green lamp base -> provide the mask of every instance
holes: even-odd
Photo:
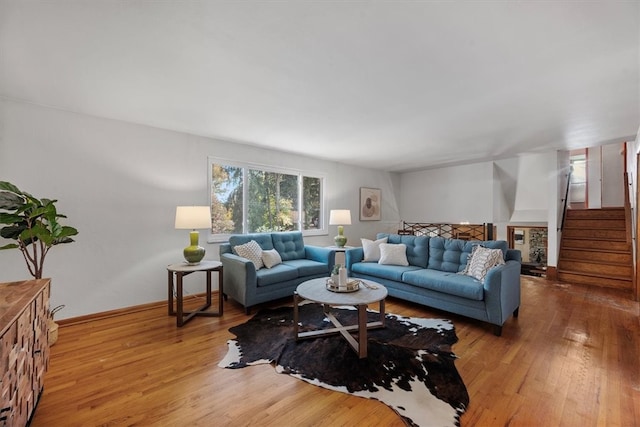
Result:
[[[338,235],[334,237],[334,241],[336,246],[340,248],[344,247],[347,241],[347,237],[343,235],[344,231],[344,227],[340,225],[338,227]]]
[[[199,235],[198,231],[191,231],[190,234],[190,245],[183,249],[183,253],[184,257],[188,264],[193,265],[198,265],[204,257],[206,252],[204,248],[198,245]]]

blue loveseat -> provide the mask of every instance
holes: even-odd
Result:
[[[374,262],[363,262],[364,256],[363,247],[346,250],[345,260],[350,276],[373,280],[384,285],[388,290],[390,296],[411,301],[494,324],[494,333],[499,336],[502,331],[502,326],[511,315],[517,317],[520,304],[520,280],[521,258],[520,251],[509,249],[506,241],[469,241],[439,237],[413,236],[379,233],[375,239],[387,237],[390,244],[405,244],[408,266],[392,265],[385,265]],[[463,271],[474,246],[479,244],[490,249],[500,249],[503,253],[505,264],[490,268],[484,279],[484,283],[470,276],[456,273]]]
[[[301,232],[275,232],[271,233],[262,233],[235,235],[230,236],[229,242],[219,246],[220,260],[223,265],[223,284],[225,297],[229,296],[243,305],[248,315],[252,306],[277,299],[292,296],[298,284],[310,279],[329,276],[335,262],[335,251],[327,248],[305,245]],[[253,240],[258,243],[261,249],[266,251],[275,249],[281,257],[282,262],[269,268],[264,267],[257,270],[253,261],[235,254],[233,248],[239,245],[243,245]]]

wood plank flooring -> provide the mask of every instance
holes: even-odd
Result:
[[[247,320],[242,307],[228,300],[223,318],[197,318],[178,329],[164,306],[99,320],[60,326],[58,342],[51,349],[50,367],[45,379],[45,390],[32,422],[32,427],[153,425],[162,426],[402,426],[400,418],[383,404],[326,390],[276,372],[269,364],[233,370],[216,367],[227,351],[226,341],[232,337],[227,328]],[[494,336],[489,325],[392,298],[387,299],[387,312],[409,316],[448,318],[453,320],[460,340],[453,348],[459,358],[456,365],[470,393],[470,406],[461,421],[464,426],[640,426],[640,343],[639,304],[609,290],[555,283],[542,278],[522,276],[523,295],[519,318],[506,322],[501,338]]]

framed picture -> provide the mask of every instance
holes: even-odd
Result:
[[[524,230],[522,229],[515,229],[514,232],[514,244],[523,244],[525,243],[524,238]]]
[[[362,187],[360,189],[360,206],[359,213],[360,221],[373,221],[381,219],[381,190],[379,189]]]

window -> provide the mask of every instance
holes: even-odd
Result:
[[[210,157],[209,162],[212,217],[212,226],[211,233],[214,241],[225,240],[227,234],[301,230],[306,235],[327,233],[323,218],[323,188],[324,178],[316,174],[304,173],[299,171],[271,168],[263,166],[235,163]]]

